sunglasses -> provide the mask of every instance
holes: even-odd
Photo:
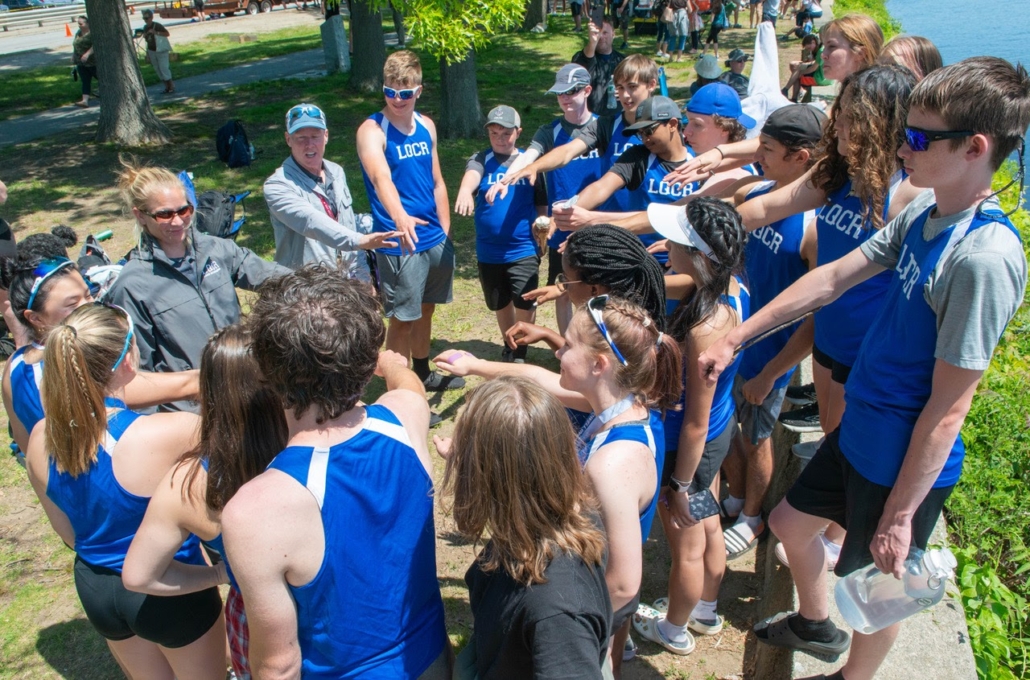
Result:
[[[303,117],[309,117],[324,122],[325,118],[323,113],[317,106],[306,104],[301,104],[290,109],[287,114],[287,124],[291,123]]]
[[[609,299],[609,295],[600,295],[588,300],[586,307],[587,310],[602,336],[605,340],[620,363],[624,366],[628,365],[627,361],[618,349],[603,320],[603,313]]]
[[[169,209],[157,211],[153,213],[145,212],[144,213],[159,222],[164,223],[170,223],[175,217],[179,217],[185,220],[189,220],[194,213],[195,209],[192,204],[187,204],[177,209]]]
[[[584,90],[587,86],[578,86],[565,92],[559,94],[559,96],[573,96]]]
[[[413,88],[399,90],[383,86],[383,92],[387,99],[393,99],[398,98],[404,101],[412,99],[417,94],[421,86]]]
[[[648,137],[654,134],[666,121],[659,121],[654,123],[644,128],[642,128],[638,131],[641,137]]]
[[[933,131],[910,127],[905,127],[905,133],[906,141],[912,150],[916,152],[922,152],[927,150],[932,142],[947,139],[957,139],[969,137],[977,133],[970,131]]]
[[[75,264],[67,258],[53,258],[41,261],[34,269],[33,274],[34,279],[26,308],[31,309],[38,293],[44,283],[47,279],[63,269],[74,268]]]
[[[563,294],[567,291],[568,286],[576,283],[580,283],[583,281],[569,281],[563,272],[556,275],[555,281],[555,285],[559,292]]]
[[[112,367],[110,372],[114,373],[122,363],[128,354],[131,347],[131,343],[134,336],[134,325],[133,320],[126,310],[119,306],[106,303],[97,303],[103,306],[117,311],[121,313],[127,324],[127,331],[122,350],[116,361]]]

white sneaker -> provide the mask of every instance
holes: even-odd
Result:
[[[819,536],[821,541],[826,555],[827,571],[833,571],[839,558],[839,548],[832,543],[823,536]],[[789,568],[788,558],[782,543],[777,543],[774,551],[776,556],[781,563]],[[830,547],[832,544],[834,547]]]
[[[636,657],[638,648],[631,635],[629,635],[624,645],[622,660],[625,662],[633,659]]]
[[[792,453],[804,462],[810,461],[826,438],[824,437],[814,441],[801,442],[792,446]]]

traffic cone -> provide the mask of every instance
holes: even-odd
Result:
[[[73,35],[71,28],[69,24],[65,24],[65,29],[66,37],[70,38],[74,36]]]

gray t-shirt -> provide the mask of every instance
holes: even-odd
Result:
[[[1027,283],[1027,263],[1019,238],[1007,227],[997,222],[982,226],[959,241],[950,253],[946,253],[929,277],[923,289],[924,299],[937,316],[938,337],[934,357],[957,367],[972,370],[985,370],[1002,333],[1021,303]],[[877,264],[891,269],[896,268],[904,241],[913,221],[935,202],[931,192],[925,192],[908,206],[891,222],[861,246],[863,254]],[[972,218],[975,208],[945,217],[928,217],[923,228],[923,239],[932,239],[950,226]]]

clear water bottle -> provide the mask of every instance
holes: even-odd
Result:
[[[616,90],[613,78],[610,78],[606,89],[607,91],[607,102],[606,106],[608,110],[613,110],[617,108],[616,99]]]
[[[936,604],[943,598],[948,577],[953,576],[957,561],[947,548],[925,551],[913,547],[905,564],[905,572],[902,579],[897,579],[891,574],[882,573],[874,564],[854,572],[839,580],[835,588],[835,600],[842,617],[856,631],[863,634],[872,634]]]

